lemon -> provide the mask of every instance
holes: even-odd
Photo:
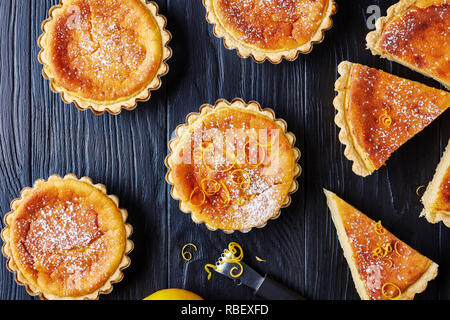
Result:
[[[171,289],[165,289],[157,291],[142,300],[203,300],[203,298],[192,292],[187,290],[174,288],[169,288]]]

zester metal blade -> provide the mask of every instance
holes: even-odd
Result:
[[[233,254],[226,249],[216,263],[217,268],[215,271],[227,277],[232,280],[238,285],[243,284],[257,291],[261,285],[265,278],[263,277],[253,269],[240,260],[239,263],[231,262],[226,261],[234,258]],[[238,276],[236,276],[241,270],[242,267],[242,273]]]

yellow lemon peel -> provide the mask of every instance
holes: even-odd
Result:
[[[390,282],[386,282],[382,287],[381,289],[382,291],[382,295],[387,298],[391,300],[393,300],[398,299],[401,295],[402,293],[400,288],[396,285]],[[397,291],[397,295],[393,294],[389,294],[385,291],[387,286],[390,286],[394,288],[396,290],[393,292]]]
[[[387,231],[386,230],[381,224],[381,221],[378,221],[374,226],[374,230],[378,235],[382,235],[386,234]]]
[[[418,196],[420,197],[422,195],[419,194],[419,190],[425,187],[424,185],[420,185],[416,190],[417,191],[415,191]]]
[[[257,256],[255,256],[256,260],[260,262],[266,262],[266,260],[261,258]]]
[[[200,185],[204,193],[209,196],[216,194],[220,189],[221,188],[220,184],[217,180],[210,178],[205,178],[201,180]],[[206,183],[211,182],[215,183],[214,184],[215,189],[212,190],[214,191],[210,191],[206,185],[205,187],[205,181]]]
[[[189,202],[193,205],[196,206],[200,206],[205,203],[206,199],[206,196],[204,192],[201,188],[197,187],[195,187],[192,191],[189,198]],[[197,204],[193,202],[193,198],[195,193],[198,189],[202,194],[202,200],[201,202]]]
[[[225,249],[220,261],[219,264],[220,265],[224,263],[234,263],[238,265],[230,269],[230,275],[235,278],[240,276],[243,272],[243,267],[240,262],[243,257],[243,249],[238,243],[234,242],[230,242],[227,249]],[[217,266],[212,264],[206,264],[204,268],[208,274],[208,281],[211,277],[211,272],[208,268],[212,268],[217,271]],[[231,255],[231,258],[228,258],[227,255]]]
[[[181,254],[184,260],[189,261],[191,260],[193,256],[191,252],[187,251],[185,251],[188,246],[192,246],[196,252],[197,251],[197,247],[194,244],[190,243],[186,243],[182,248]]]
[[[394,245],[394,250],[398,256],[403,257],[405,256],[401,254],[400,254],[397,247],[398,243],[398,241],[396,241]]]
[[[386,108],[381,109],[383,110],[382,114],[380,115],[379,120],[384,126],[389,127],[392,123],[392,119],[388,114],[388,112]]]
[[[215,270],[217,269],[217,266],[212,264],[206,264],[204,267],[204,268],[208,274],[207,280],[208,279],[209,281],[212,275],[211,271],[208,269],[211,268]]]

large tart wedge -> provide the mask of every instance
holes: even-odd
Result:
[[[97,299],[100,294],[111,293],[113,283],[121,281],[123,277],[122,270],[129,266],[130,260],[127,256],[133,248],[133,243],[128,239],[132,231],[131,225],[125,223],[127,212],[123,209],[119,209],[117,196],[107,195],[105,185],[95,184],[86,176],[78,180],[74,174],[69,174],[62,178],[54,174],[46,181],[38,179],[31,188],[22,189],[21,197],[11,202],[11,212],[5,216],[5,227],[0,234],[4,244],[1,250],[7,259],[7,268],[14,273],[16,282],[21,285],[25,285],[27,292],[31,295],[39,295],[41,299]]]
[[[262,62],[267,59],[273,63],[279,63],[284,58],[291,61],[296,59],[300,53],[309,53],[312,49],[312,45],[323,40],[325,30],[331,28],[332,24],[331,16],[336,12],[337,7],[334,0],[203,0],[207,13],[206,17],[208,22],[214,24],[214,33],[217,37],[224,38],[225,47],[229,49],[236,49],[239,56],[243,58],[251,57],[257,62]]]
[[[441,221],[448,227],[450,227],[450,139],[439,164],[437,167],[434,177],[427,187],[427,188],[421,199],[424,206],[421,216],[424,216],[431,223],[436,223]]]
[[[341,128],[339,139],[345,146],[345,156],[354,162],[352,168],[355,173],[362,176],[366,176],[383,166],[392,153],[416,134],[422,130],[450,106],[450,93],[437,89],[378,70],[361,65],[345,61],[339,64],[338,69],[340,76],[335,84],[335,89],[338,93],[333,103],[338,112],[335,119],[336,124]]]
[[[262,109],[257,102],[246,103],[239,98],[229,102],[220,98],[214,106],[206,104],[202,106],[199,113],[192,113],[187,116],[186,123],[177,127],[175,138],[169,142],[170,153],[165,162],[169,170],[166,176],[167,182],[172,185],[171,194],[174,199],[180,200],[180,210],[191,214],[192,221],[205,224],[210,231],[219,229],[226,233],[231,233],[237,230],[247,232],[256,227],[263,227],[268,220],[278,218],[280,209],[290,204],[290,194],[296,191],[298,187],[296,179],[302,169],[297,163],[301,153],[295,146],[295,136],[288,131],[286,123],[280,119],[276,119],[272,109]]]
[[[165,29],[166,21],[165,17],[159,14],[156,3],[143,0],[61,0],[59,4],[50,9],[48,18],[42,24],[43,33],[38,41],[40,47],[39,60],[43,65],[43,76],[50,80],[50,86],[53,91],[60,94],[64,102],[73,103],[81,110],[90,109],[96,114],[101,114],[105,111],[117,115],[122,109],[131,110],[135,108],[138,101],[147,101],[150,97],[150,91],[158,89],[161,84],[160,77],[168,72],[167,60],[171,55],[171,51],[167,44],[171,38],[170,33]]]
[[[354,282],[358,293],[363,300],[386,300],[399,299],[404,300],[413,299],[416,294],[425,290],[428,282],[437,276],[438,265],[397,238],[384,228],[380,222],[375,222],[330,191],[324,189],[328,204],[345,257],[349,265]]]
[[[387,16],[377,20],[375,31],[369,33],[366,38],[368,47],[374,55],[379,55],[402,64],[427,76],[434,78],[450,89],[450,0],[401,0],[387,10]]]

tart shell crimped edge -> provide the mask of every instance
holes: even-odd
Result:
[[[180,198],[174,186],[171,174],[171,168],[169,163],[172,153],[175,149],[180,139],[189,127],[199,118],[219,108],[226,107],[232,107],[257,112],[273,120],[283,131],[290,143],[295,155],[296,166],[292,184],[289,190],[285,200],[279,211],[261,225],[255,226],[257,228],[261,228],[265,226],[268,220],[273,220],[278,218],[281,213],[281,208],[285,208],[289,206],[291,202],[291,194],[298,190],[298,183],[297,178],[301,175],[302,169],[298,162],[301,156],[300,150],[294,146],[296,139],[294,134],[287,131],[287,123],[282,119],[277,119],[273,110],[269,108],[262,109],[259,103],[255,101],[251,101],[247,104],[241,98],[236,98],[229,102],[224,99],[217,100],[214,106],[209,104],[205,104],[200,107],[199,113],[191,113],[187,115],[185,123],[178,126],[175,130],[176,137],[169,141],[168,146],[170,152],[165,159],[165,164],[168,169],[165,177],[166,181],[171,187],[170,193],[173,199],[179,200],[179,208],[182,212],[190,214],[193,221],[198,224],[205,223],[206,228],[212,231],[218,230],[218,228],[208,224],[198,217],[188,209]],[[245,233],[249,232],[252,228],[247,229],[239,229],[238,231]],[[227,230],[219,229],[228,234],[232,233],[236,230]]]
[[[333,104],[337,112],[335,119],[336,125],[340,128],[339,137],[340,142],[345,146],[344,155],[351,161],[353,161],[352,169],[354,173],[364,177],[370,175],[372,172],[367,167],[361,156],[358,152],[353,140],[350,128],[347,123],[345,114],[346,112],[346,96],[348,89],[348,84],[352,63],[347,61],[343,61],[338,66],[338,72],[340,76],[335,83],[335,91],[337,91],[337,96],[333,99]]]
[[[327,11],[321,24],[315,34],[312,36],[310,41],[296,48],[288,50],[276,52],[265,51],[245,45],[236,39],[221,25],[220,21],[215,14],[212,2],[214,0],[203,0],[203,4],[206,9],[206,19],[209,23],[214,25],[213,30],[214,35],[218,38],[223,38],[224,46],[230,50],[236,49],[238,55],[242,58],[247,58],[250,56],[256,63],[263,63],[266,59],[275,64],[279,64],[284,59],[289,61],[293,61],[297,59],[300,53],[307,54],[312,50],[314,44],[322,42],[325,36],[324,32],[332,28],[333,24],[332,16],[337,12],[337,4],[333,0],[329,0]]]
[[[63,88],[57,85],[54,79],[51,75],[46,64],[46,59],[44,53],[45,49],[46,31],[46,26],[54,17],[55,12],[63,6],[65,0],[60,0],[59,4],[52,7],[49,11],[49,18],[43,21],[41,28],[43,32],[38,39],[37,43],[41,50],[38,55],[39,62],[43,65],[42,72],[43,77],[50,81],[50,88],[53,92],[61,94],[61,98],[65,104],[69,104],[73,102],[78,109],[83,111],[89,108],[95,115],[101,115],[106,111],[111,114],[116,115],[120,114],[122,109],[130,111],[136,108],[138,102],[143,102],[149,100],[151,95],[151,91],[158,90],[161,86],[161,77],[167,74],[169,70],[167,61],[172,55],[172,51],[168,45],[172,38],[171,33],[165,29],[167,22],[165,16],[158,14],[159,8],[155,1],[140,0],[151,12],[161,31],[162,45],[162,58],[160,66],[151,82],[138,93],[134,95],[127,100],[117,102],[110,105],[87,101],[81,98],[75,96],[69,93]]]
[[[9,230],[10,226],[9,221],[18,205],[38,184],[46,182],[45,180],[39,179],[35,181],[32,188],[24,188],[21,192],[21,197],[12,201],[10,206],[12,210],[4,216],[5,227],[1,232],[1,238],[4,243],[2,247],[2,252],[7,260],[6,268],[14,274],[15,280],[19,285],[24,285],[29,295],[35,296],[38,295],[43,300],[97,300],[100,294],[109,294],[113,289],[113,284],[119,282],[123,279],[123,275],[122,271],[130,265],[131,261],[128,255],[134,248],[134,244],[129,238],[134,230],[129,224],[125,223],[128,215],[127,210],[119,208],[119,199],[114,195],[108,195],[104,184],[94,184],[90,178],[84,177],[78,179],[76,175],[72,174],[66,174],[63,179],[58,175],[54,174],[49,177],[47,181],[58,180],[64,180],[69,179],[81,181],[89,184],[102,192],[112,200],[120,211],[125,225],[126,236],[127,240],[123,257],[116,270],[104,284],[96,291],[83,296],[75,297],[61,297],[44,293],[40,289],[35,287],[26,280],[12,259],[9,244]]]
[[[400,0],[399,2],[391,6],[387,10],[387,15],[379,18],[375,24],[375,30],[368,33],[366,37],[367,48],[370,49],[373,55],[380,55],[384,56],[382,52],[378,50],[378,43],[387,24],[388,24],[393,20],[395,16],[400,15],[416,2],[416,0]]]
[[[436,78],[432,75],[420,69],[413,65],[395,57],[384,53],[379,47],[378,44],[387,25],[398,16],[400,16],[406,11],[413,5],[418,1],[416,0],[401,0],[395,4],[391,6],[387,9],[386,16],[381,17],[376,21],[375,26],[375,30],[370,32],[366,36],[366,44],[367,48],[371,51],[372,55],[378,55],[389,60],[391,60],[400,64],[404,65],[409,68],[428,77],[430,77],[441,83],[448,89],[450,89],[450,85],[442,80]]]
[[[425,217],[428,222],[432,223],[436,223],[442,221],[444,225],[450,228],[450,216],[443,212],[433,210],[433,206],[438,196],[440,184],[448,168],[447,167],[450,160],[450,140],[437,167],[434,175],[432,179],[428,185],[421,199],[421,201],[425,208],[421,211],[420,217]]]

